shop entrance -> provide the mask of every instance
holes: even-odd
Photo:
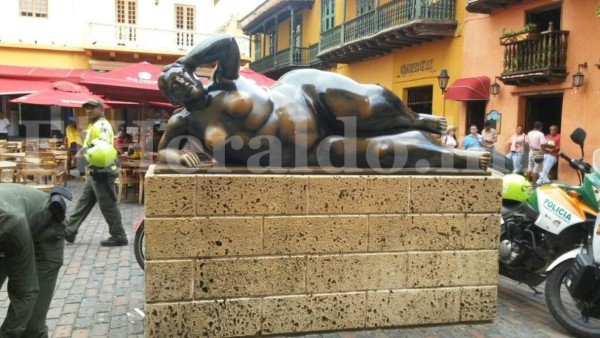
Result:
[[[549,127],[552,125],[557,125],[559,134],[563,135],[561,125],[562,110],[563,98],[563,93],[556,94],[526,97],[526,113],[524,127],[526,132],[533,130],[533,124],[537,121],[541,121],[543,124],[543,129],[542,131],[545,135],[549,133]],[[550,173],[550,179],[557,180],[557,165],[555,165]],[[562,142],[564,139],[564,134],[561,140]]]
[[[471,125],[476,125],[480,133],[483,128],[483,124],[485,119],[486,107],[487,101],[467,101],[466,123],[465,128],[465,134],[469,134],[469,129]]]

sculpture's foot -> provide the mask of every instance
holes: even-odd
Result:
[[[465,167],[468,169],[474,169],[476,163],[481,170],[487,170],[491,162],[491,153],[486,151],[465,150],[455,149],[453,151],[456,156],[464,161],[464,164],[458,164],[457,168],[458,167]]]
[[[446,133],[447,126],[447,122],[444,117],[436,116],[434,115],[420,114],[416,124],[417,129],[425,130],[426,131],[437,134],[442,135]]]
[[[482,152],[478,152],[480,153],[479,160],[479,166],[483,171],[487,170],[487,169],[490,164],[491,160],[491,153],[486,151]]]

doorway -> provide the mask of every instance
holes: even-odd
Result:
[[[543,122],[543,127],[542,131],[545,135],[549,134],[549,129],[552,124],[558,126],[558,133],[562,135],[561,122],[562,115],[563,93],[558,94],[545,95],[526,97],[526,113],[524,127],[526,133],[533,129],[533,124],[537,121]],[[557,169],[558,167],[557,162],[551,170],[549,175],[550,179],[554,180],[558,179]]]
[[[485,119],[485,113],[487,101],[467,101],[466,122],[465,129],[465,134],[469,134],[469,129],[471,125],[476,125],[480,133],[483,128],[483,124]]]

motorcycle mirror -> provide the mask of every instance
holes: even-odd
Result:
[[[582,158],[584,154],[583,145],[584,147],[584,142],[586,138],[587,134],[582,128],[576,128],[572,133],[570,136],[571,139],[574,143],[579,145],[581,149],[582,153]]]

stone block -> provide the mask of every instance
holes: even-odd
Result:
[[[261,217],[213,217],[207,218],[200,217],[196,218],[149,218],[145,220],[146,259],[161,259],[173,257],[200,257],[257,255],[262,253],[262,229],[263,221]]]
[[[461,251],[457,252],[457,258],[459,266],[458,269],[460,271],[459,282],[460,285],[497,285],[498,281],[498,250],[484,250],[482,251]]]
[[[365,321],[365,292],[355,293],[321,294],[277,297],[268,297],[263,300],[262,310],[263,318],[263,334],[280,334],[285,333],[351,329],[364,327]]]
[[[501,224],[500,214],[467,214],[464,235],[464,249],[498,249]]]
[[[407,275],[408,273],[407,287],[439,287],[455,285],[460,285],[459,281],[461,274],[459,270],[459,266],[456,252],[451,251],[444,252],[410,252],[408,256]]]
[[[406,282],[406,277],[407,254],[389,254],[362,254],[340,255],[309,256],[307,264],[307,292],[312,293],[355,291],[404,288]]]
[[[147,261],[145,264],[145,300],[153,302],[158,301],[170,301],[191,300],[193,292],[193,272],[194,266],[192,260],[168,260],[164,261]]]
[[[308,214],[361,214],[384,213],[406,213],[408,209],[409,187],[409,177],[399,176],[322,176],[314,175],[309,177],[309,191]]]
[[[294,216],[290,217],[264,217],[264,254],[286,254],[319,253],[366,252],[368,239],[367,216]]]
[[[196,179],[195,175],[149,175],[145,181],[144,193],[145,201],[145,217],[175,216],[177,217],[186,216],[193,216],[195,213],[196,197],[194,193],[195,191]]]
[[[463,287],[461,295],[460,322],[480,321],[492,321],[496,318],[497,296],[497,286],[479,286],[475,287]]]
[[[305,292],[306,256],[287,256],[281,257],[240,258],[196,260],[194,299],[217,298],[231,298],[245,296],[258,296],[292,294],[297,294]]]
[[[226,215],[230,216],[237,215],[279,215],[306,214],[307,206],[307,195],[308,177],[304,176],[274,175],[197,175],[198,180],[197,185],[196,214],[200,216]]]
[[[461,288],[439,288],[435,289],[409,289],[378,291],[368,291],[367,298],[366,327],[372,328],[399,326],[433,324],[442,323],[455,322],[459,321],[460,309]]]
[[[468,213],[479,212],[496,213],[500,211],[501,205],[502,179],[498,177],[479,177],[475,176],[459,177],[425,176],[427,177],[412,177],[410,181],[410,212],[415,213],[449,213],[464,212]]]
[[[463,245],[464,223],[465,218],[464,215],[448,214],[411,214],[407,215],[369,215],[369,252],[388,251],[404,251],[417,250],[421,251],[438,250],[450,250],[461,249]]]
[[[197,301],[189,303],[169,303],[145,304],[145,325],[144,336],[153,338],[174,337],[219,337],[252,336],[260,335],[261,325],[261,299],[235,299],[231,300]]]
[[[408,253],[408,273],[407,287],[437,287],[471,285],[484,285],[497,284],[498,268],[498,261],[497,251],[488,250],[490,251],[454,251],[432,252],[412,252]]]

